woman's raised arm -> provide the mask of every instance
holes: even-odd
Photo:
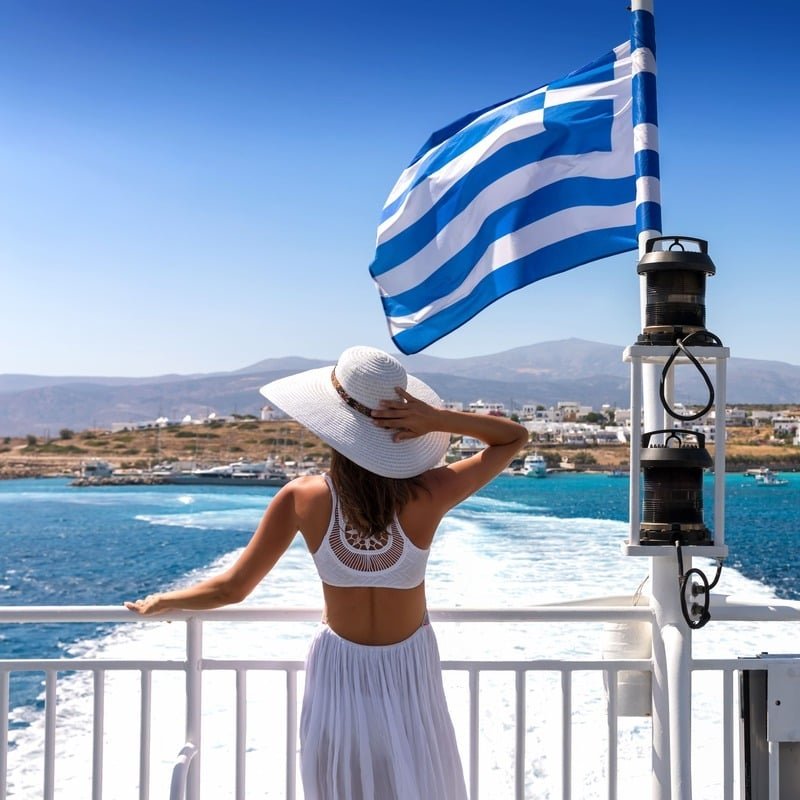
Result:
[[[487,483],[504,469],[515,455],[529,441],[529,433],[525,427],[505,417],[461,412],[435,408],[415,398],[401,389],[397,389],[398,401],[385,401],[381,408],[372,412],[375,424],[395,431],[393,438],[398,442],[436,431],[442,431],[457,435],[475,437],[488,446],[475,455],[427,473],[427,479],[437,498],[446,509],[457,504]]]
[[[233,565],[224,572],[186,588],[154,594],[138,600],[124,602],[127,608],[143,615],[151,615],[173,609],[205,610],[239,602],[245,599],[260,581],[274,566],[293,540],[299,528],[298,519],[295,508],[295,487],[290,483],[283,487],[271,501],[247,546]]]

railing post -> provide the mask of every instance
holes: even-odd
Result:
[[[152,694],[152,674],[150,669],[142,669],[140,680],[141,689],[140,708],[139,764],[139,800],[149,800],[150,790],[150,741]]]
[[[525,789],[525,765],[526,723],[526,672],[522,669],[517,669],[515,685],[516,707],[515,723],[516,741],[515,774],[515,800],[523,800]]]
[[[94,671],[93,688],[94,695],[93,700],[94,709],[93,714],[93,746],[92,769],[92,800],[102,800],[103,792],[103,772],[104,754],[103,747],[105,700],[104,694],[105,690],[105,672],[102,668]]]
[[[572,672],[566,669],[561,671],[562,703],[562,800],[571,800],[572,796]]]
[[[187,785],[186,800],[200,800],[201,740],[202,678],[202,621],[196,617],[190,617],[186,624],[186,742],[194,745],[198,750],[190,762]]]
[[[5,800],[6,796],[7,784],[8,754],[8,718],[10,710],[10,689],[9,672],[5,670],[0,670],[0,800]]]
[[[480,687],[479,683],[480,677],[480,671],[472,668],[469,672],[469,739],[470,743],[469,780],[469,800],[479,800],[479,736],[480,702],[479,697]]]
[[[655,617],[653,631],[652,734],[653,738],[652,767],[652,800],[692,800],[691,775],[691,631],[682,616],[680,607],[677,560],[663,556],[651,558],[652,595],[650,601]],[[691,558],[684,558],[684,569],[691,569]]]
[[[45,685],[45,728],[44,751],[44,769],[43,800],[53,800],[55,792],[55,749],[56,727],[57,677],[57,671],[49,668],[46,672]]]
[[[286,800],[295,800],[297,779],[296,771],[297,757],[297,737],[298,733],[297,722],[297,673],[289,668],[286,673],[287,703],[286,738]]]

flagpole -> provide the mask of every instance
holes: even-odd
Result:
[[[691,800],[691,632],[682,619],[678,593],[675,561],[665,555],[650,557],[651,600],[655,621],[653,634],[652,775],[651,800]],[[644,254],[647,240],[662,233],[657,105],[656,100],[656,50],[653,0],[632,0],[632,26],[631,30],[633,123],[636,186],[636,226],[639,258]],[[643,431],[667,428],[664,411],[659,402],[659,365],[642,364]],[[646,276],[640,277],[640,308],[642,331],[646,323]]]
[[[659,151],[656,88],[655,34],[653,6],[653,0],[633,0],[631,7],[632,13],[632,28],[631,32],[633,124],[636,188],[636,224],[639,258],[644,254],[646,241],[651,237],[661,235],[661,211]],[[642,294],[642,322],[644,326],[644,294]],[[643,277],[641,285],[643,293],[645,284]]]

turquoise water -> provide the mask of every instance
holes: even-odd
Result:
[[[64,480],[0,481],[0,605],[112,605],[219,569],[247,540],[275,489],[159,486],[76,488]],[[647,559],[621,557],[619,545],[626,536],[629,480],[598,475],[554,474],[543,480],[501,477],[447,515],[435,542],[427,574],[430,606],[512,607],[633,591],[647,572]],[[734,594],[760,588],[764,597],[800,598],[800,549],[795,546],[800,530],[800,474],[786,474],[787,486],[763,487],[740,475],[726,476],[726,538],[730,552],[718,591]],[[84,625],[0,626],[0,658],[59,657],[80,652],[126,655],[133,644],[162,652],[165,626],[104,626]],[[544,637],[484,629],[480,637],[441,626],[438,633],[444,657],[462,658],[462,648],[477,648],[499,658],[597,654],[597,641],[588,635],[552,630]],[[21,797],[27,797],[28,776],[41,748],[40,719],[43,705],[41,675],[16,673],[11,681],[11,745],[19,764],[14,775]],[[319,606],[321,599],[311,560],[299,538],[249,601],[262,605]],[[267,643],[245,631],[228,631],[221,646],[238,653],[265,646],[273,657],[302,657],[308,632],[304,629],[278,634]],[[716,654],[729,647],[735,655],[765,650],[760,628],[750,634],[711,623],[696,638],[698,654],[704,646]],[[77,710],[79,701],[90,703],[91,689],[74,685],[64,699],[77,734],[89,724]],[[639,722],[631,741],[645,752],[649,734]],[[713,477],[706,478],[706,523],[712,519]],[[491,788],[485,796],[508,796],[505,790]],[[548,739],[545,733],[535,748],[546,752]],[[586,797],[602,796],[602,787],[587,792]],[[773,652],[790,652],[782,641]],[[508,715],[505,708],[498,720],[506,726]],[[544,772],[558,774],[554,761]],[[169,715],[181,720],[180,709]],[[505,745],[496,755],[505,759]],[[132,706],[122,717],[137,713]]]
[[[800,598],[800,473],[781,473],[780,477],[789,481],[784,486],[763,486],[740,473],[727,475],[725,481],[725,539],[730,551],[726,563],[743,574],[772,588],[779,597],[796,600]],[[533,505],[541,505],[547,513],[560,518],[585,518],[627,521],[629,479],[587,474],[560,474],[543,480],[531,480],[500,478],[481,492],[487,496]],[[713,476],[706,476],[703,490],[706,526],[713,529]]]
[[[74,488],[62,479],[0,481],[0,602],[4,605],[112,605],[159,588],[245,544],[267,503],[277,490],[267,489],[162,486]],[[800,599],[800,549],[796,546],[800,531],[800,474],[784,473],[788,485],[767,488],[737,473],[726,477],[726,540],[730,550],[729,563],[746,575],[773,587],[780,597]],[[512,504],[511,515],[544,515],[564,519],[573,518],[626,521],[628,516],[628,480],[596,474],[559,474],[540,480],[500,476],[478,495]],[[713,477],[707,477],[704,489],[706,525],[713,528]],[[25,656],[32,644],[10,644],[14,637],[4,639],[3,653],[9,657]],[[32,645],[39,653],[43,640]]]
[[[76,488],[59,479],[0,481],[0,604],[5,605],[114,605],[159,589],[245,545],[274,489],[194,487],[190,490],[177,486]],[[726,564],[774,589],[776,596],[800,600],[800,474],[786,474],[788,485],[766,488],[739,474],[726,477],[726,539],[731,553]],[[626,521],[628,514],[628,480],[598,475],[555,474],[543,480],[501,476],[452,514],[456,520],[465,515],[494,539],[524,538],[545,518]],[[0,651],[5,658],[60,657],[77,640],[103,634],[103,627],[78,624],[36,626],[0,626]],[[712,519],[713,478],[708,477],[704,489],[707,525]],[[29,703],[39,687],[15,684],[16,700]],[[502,503],[503,515],[494,514],[490,499]],[[565,535],[562,552],[568,556],[571,542]],[[554,570],[559,561],[550,549]],[[292,548],[303,548],[298,538]]]

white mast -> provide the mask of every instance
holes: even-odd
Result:
[[[682,616],[678,588],[678,578],[675,560],[657,552],[650,560],[651,602],[655,618],[653,637],[653,688],[652,733],[653,739],[652,800],[691,800],[691,633]],[[647,239],[661,234],[660,187],[656,93],[656,56],[653,0],[633,0],[631,43],[633,79],[633,122],[636,169],[636,199],[639,258],[644,254]],[[667,427],[658,394],[659,374],[657,364],[643,364],[641,369],[643,422],[644,432]],[[642,330],[645,326],[646,290],[646,275],[640,277],[640,298]],[[631,486],[638,485],[640,475],[631,475]],[[686,570],[691,567],[691,559],[687,558]],[[639,447],[639,442],[632,442],[632,447]]]

